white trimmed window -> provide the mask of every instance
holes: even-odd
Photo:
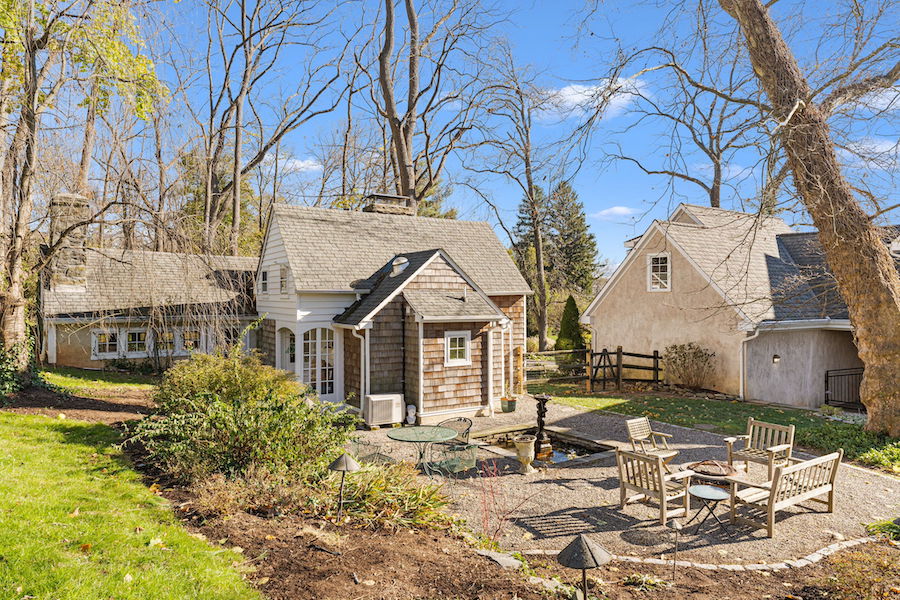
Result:
[[[671,290],[671,262],[669,253],[656,254],[648,255],[647,269],[648,287],[648,291],[655,292],[665,292]]]
[[[147,331],[144,329],[135,329],[126,331],[126,355],[130,356],[139,355],[146,355],[148,349],[147,338]]]
[[[268,292],[268,271],[262,271],[260,274],[260,290],[263,294]]]
[[[190,352],[199,349],[201,340],[200,335],[200,331],[196,329],[183,329],[181,332],[181,347],[183,351]]]
[[[280,276],[279,281],[279,290],[281,294],[287,294],[287,286],[288,270],[286,265],[281,265],[279,272]]]
[[[92,332],[92,343],[94,358],[116,358],[119,354],[119,336],[117,331],[110,331],[96,330]]]
[[[445,351],[445,366],[464,366],[471,365],[471,331],[448,331],[444,333]]]
[[[156,333],[154,337],[154,346],[160,353],[167,354],[173,354],[176,349],[176,336],[174,331],[167,331],[169,330]]]

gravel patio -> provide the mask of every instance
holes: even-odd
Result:
[[[480,474],[474,471],[452,479],[436,477],[453,501],[449,511],[465,519],[472,529],[495,539],[503,549],[511,551],[559,551],[578,533],[588,534],[615,554],[659,558],[672,552],[672,532],[658,524],[657,504],[630,503],[623,511],[618,507],[619,484],[614,455],[609,454],[590,461],[546,466],[529,475],[518,474],[516,458],[484,446],[479,449]],[[702,563],[725,564],[775,563],[800,558],[839,540],[865,536],[863,524],[900,515],[900,480],[852,465],[844,464],[838,474],[835,513],[823,513],[820,504],[808,502],[779,513],[774,539],[765,538],[765,531],[737,526],[728,535],[710,518],[696,535],[693,524],[681,534],[678,558]],[[547,426],[567,429],[578,436],[598,441],[628,445],[623,416],[604,412],[592,412],[552,403],[548,405]],[[669,444],[680,452],[673,465],[708,459],[725,460],[724,436],[704,431],[654,422],[654,429],[674,435]],[[516,412],[475,419],[472,433],[517,424],[534,424],[536,412],[534,400],[522,398]],[[390,441],[386,429],[360,432],[360,436],[380,444],[382,451],[399,460],[415,460],[413,445]],[[765,466],[751,464],[751,479],[765,481]],[[727,523],[727,503],[722,503],[716,513]],[[691,517],[701,504],[693,500]],[[812,456],[795,452],[801,458]]]

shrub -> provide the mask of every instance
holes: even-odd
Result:
[[[258,358],[234,352],[228,355],[195,355],[166,372],[155,398],[158,407],[154,415],[138,423],[130,441],[142,443],[152,460],[178,480],[191,481],[218,473],[228,478],[239,477],[251,472],[264,472],[285,482],[318,481],[328,475],[327,466],[341,451],[355,425],[356,417],[349,413],[336,411],[330,404],[320,402],[291,380],[288,374],[261,364]]]
[[[900,541],[900,518],[891,521],[889,520],[880,521],[866,525],[866,531],[870,534],[883,536],[891,540]]]
[[[526,338],[526,352],[530,353],[539,352],[539,339],[535,336],[530,336]]]
[[[575,300],[573,296],[569,295],[564,308],[560,324],[559,334],[556,341],[555,350],[585,349],[585,344],[579,319],[579,311]]]
[[[713,373],[715,353],[701,347],[693,342],[686,344],[676,344],[665,347],[663,358],[666,376],[674,379],[687,388],[696,389],[703,389]]]
[[[21,377],[16,365],[16,353],[14,348],[8,349],[0,346],[0,400],[4,396],[11,394],[17,391],[21,388]]]
[[[891,438],[883,434],[865,431],[860,425],[841,423],[825,423],[816,427],[798,430],[795,439],[797,444],[827,452],[831,452],[843,447],[846,458],[870,465],[881,467],[889,471],[900,472],[900,439]]]

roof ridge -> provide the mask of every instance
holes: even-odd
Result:
[[[364,216],[364,218],[388,218],[392,219],[397,218],[422,220],[438,222],[476,224],[483,224],[492,227],[488,221],[480,220],[456,219],[437,217],[414,215],[405,215],[389,214],[356,210],[322,207],[292,205],[284,203],[274,205],[274,209],[285,209],[289,211],[314,212],[318,211],[336,214],[346,214],[356,216]]]
[[[216,254],[206,254],[191,252],[182,252],[160,251],[144,249],[140,248],[136,249],[116,248],[101,248],[86,246],[85,250],[93,251],[99,254],[103,254],[107,251],[137,253],[157,256],[166,255],[187,257],[208,258],[238,259],[247,260],[258,260],[260,256],[240,256]]]

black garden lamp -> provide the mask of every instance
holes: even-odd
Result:
[[[613,556],[600,545],[592,541],[583,534],[581,534],[576,538],[558,554],[557,561],[562,565],[569,568],[582,570],[582,591],[584,600],[588,600],[588,589],[586,571],[598,567],[611,561]]]
[[[339,496],[338,517],[342,515],[344,484],[346,472],[354,472],[360,470],[360,465],[349,455],[344,453],[329,465],[329,471],[341,472],[341,478]]]

